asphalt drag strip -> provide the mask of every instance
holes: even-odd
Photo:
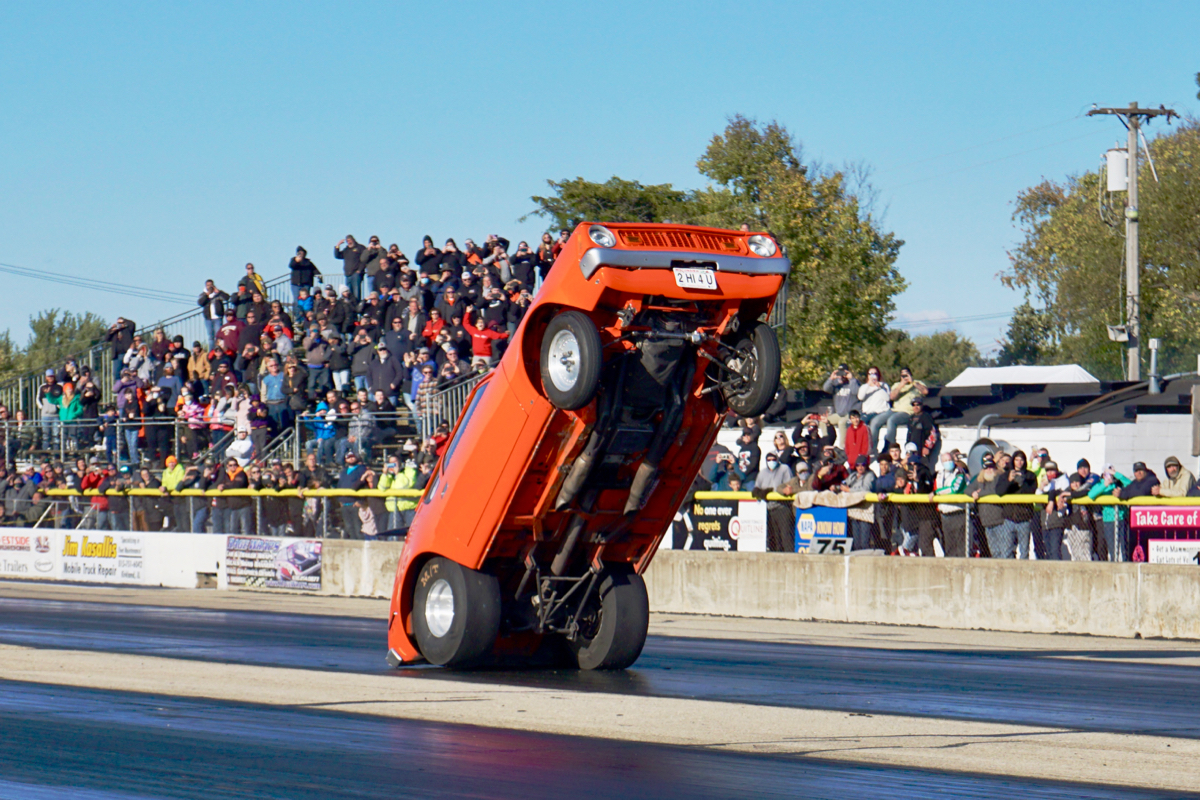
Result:
[[[721,798],[734,797],[873,798],[959,797],[964,798],[1178,798],[1178,793],[829,761],[823,759],[738,754],[699,749],[322,712],[298,706],[285,708],[0,681],[0,796],[14,800],[138,800],[142,798],[284,798],[523,797]]]
[[[1130,657],[1136,650],[1094,650],[1086,639],[1062,636],[1062,649],[978,648],[902,648],[824,643],[755,641],[652,635],[642,656],[632,669],[616,673],[587,673],[570,670],[496,670],[463,674],[420,666],[399,671],[409,678],[491,683],[563,691],[714,700],[747,704],[981,721],[1190,738],[1200,738],[1200,669],[1173,664],[1165,655],[1195,656],[1195,645],[1145,651],[1158,657],[1152,664]],[[0,597],[0,642],[33,647],[149,655],[201,661],[374,674],[391,674],[383,662],[384,623],[377,619],[323,615]],[[1094,660],[1103,654],[1122,655],[1120,660]]]
[[[1053,728],[749,705],[714,701],[579,692],[438,679],[410,680],[394,675],[369,675],[203,662],[126,654],[84,653],[0,645],[0,681],[41,685],[52,707],[25,723],[73,714],[71,700],[82,690],[184,699],[197,703],[266,707],[279,714],[338,712],[361,723],[364,717],[482,727],[512,732],[574,737],[750,756],[786,756],[878,768],[995,776],[993,780],[1032,779],[1037,783],[1082,784],[1189,792],[1200,786],[1200,740],[1090,732]],[[280,734],[309,742],[303,718],[280,720]],[[1074,789],[1074,796],[1098,796],[1092,789]],[[220,729],[241,736],[238,724]],[[99,716],[101,735],[108,723]],[[5,735],[18,728],[3,724]]]

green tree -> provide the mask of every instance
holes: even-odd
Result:
[[[697,220],[730,228],[748,220],[774,233],[793,265],[788,279],[787,342],[784,358],[784,380],[791,385],[814,383],[828,373],[829,365],[844,361],[860,361],[883,346],[896,295],[906,286],[894,264],[903,242],[881,229],[848,188],[845,172],[803,165],[800,149],[786,128],[773,122],[763,125],[737,115],[731,119],[724,132],[715,136],[696,166],[717,185],[696,196],[706,210]]]
[[[39,369],[49,365],[56,365],[68,356],[86,349],[103,338],[108,326],[103,319],[90,312],[78,314],[54,308],[45,310],[30,318],[31,337],[22,354],[23,368],[27,370]]]
[[[1057,349],[1053,340],[1053,332],[1042,314],[1026,300],[1015,309],[1009,324],[997,358],[997,366],[1032,365],[1052,363],[1057,361]]]
[[[615,222],[658,222],[675,219],[683,215],[683,206],[690,198],[689,193],[674,189],[670,184],[644,185],[636,181],[628,181],[614,176],[604,183],[588,182],[581,177],[560,181],[546,181],[554,193],[550,197],[535,196],[531,198],[539,208],[520,219],[523,223],[531,214],[551,219],[559,229],[571,229],[584,220],[599,220]]]
[[[976,344],[952,330],[912,336],[901,330],[889,329],[886,333],[886,342],[866,364],[880,367],[885,377],[895,379],[902,367],[910,368],[916,378],[930,385],[944,385],[968,367],[984,365]]]
[[[894,297],[906,287],[894,264],[903,242],[883,230],[849,187],[848,173],[804,164],[800,147],[786,128],[774,122],[763,124],[735,115],[722,133],[715,135],[696,164],[701,174],[713,183],[697,191],[681,191],[668,184],[648,186],[614,177],[602,185],[578,179],[549,183],[556,195],[532,198],[537,207],[533,212],[566,227],[581,220],[662,222],[669,221],[735,229],[743,223],[772,232],[791,261],[784,358],[784,382],[793,386],[818,383],[840,361],[859,363],[886,343],[886,327],[894,308]]]
[[[1055,344],[1054,355],[1059,361],[1079,363],[1098,377],[1118,380],[1122,375],[1123,346],[1108,340],[1106,325],[1124,323],[1124,229],[1119,219],[1102,219],[1098,201],[1112,202],[1120,210],[1124,197],[1106,198],[1100,172],[1088,172],[1060,182],[1045,181],[1019,193],[1013,217],[1023,234],[1022,242],[1010,253],[1010,267],[1000,277],[1007,286],[1022,289],[1043,307],[1044,339]],[[1194,322],[1200,307],[1200,214],[1200,122],[1191,120],[1169,133],[1154,138],[1150,145],[1159,180],[1155,180],[1147,163],[1139,173],[1139,211],[1141,276],[1140,293],[1142,341],[1156,336],[1164,342],[1159,354],[1164,372],[1192,370],[1200,347],[1200,331]]]

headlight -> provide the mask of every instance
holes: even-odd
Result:
[[[592,225],[589,229],[589,238],[597,245],[603,247],[614,247],[616,244],[616,238],[610,230],[601,225]]]
[[[777,247],[775,242],[770,236],[754,235],[748,238],[748,244],[753,253],[761,257],[769,257],[774,256],[777,251]]]

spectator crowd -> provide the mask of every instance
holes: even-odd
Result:
[[[493,234],[482,241],[447,239],[440,247],[427,235],[411,260],[395,243],[385,249],[376,235],[363,244],[349,235],[334,247],[329,268],[319,268],[302,246],[288,260],[289,297],[269,300],[267,284],[251,263],[229,291],[210,278],[197,299],[206,337],[190,343],[157,327],[146,340],[131,319],[118,316],[103,338],[112,364],[112,384],[72,359],[46,371],[36,392],[37,415],[0,406],[0,444],[4,452],[5,475],[1,485],[7,518],[27,521],[51,506],[43,491],[48,487],[105,488],[422,488],[453,420],[442,419],[438,393],[494,366],[570,232],[546,233],[535,247]],[[310,531],[303,501],[272,504],[272,517],[251,519],[249,498],[218,499],[186,513],[169,502],[133,501],[136,510],[98,497],[76,521],[116,529],[230,530]],[[404,501],[356,501],[341,502],[336,522],[349,536],[368,535],[404,523]],[[287,430],[298,430],[306,465],[303,470],[271,458],[273,441]],[[71,514],[52,508],[55,524],[66,524]],[[63,466],[79,456],[75,469]],[[17,472],[17,461],[31,465]]]
[[[999,558],[1142,560],[1146,557],[1130,531],[1127,508],[1077,503],[1086,498],[1200,497],[1196,477],[1174,456],[1165,459],[1162,478],[1143,462],[1135,462],[1127,475],[1110,463],[1097,473],[1086,459],[1078,459],[1074,471],[1063,470],[1045,447],[1035,447],[1028,456],[1020,450],[985,454],[973,473],[959,449],[942,452],[941,432],[927,404],[928,387],[907,368],[900,369],[898,382],[889,386],[878,367],[870,367],[862,384],[844,363],[831,373],[823,388],[834,401],[825,413],[807,414],[791,432],[776,429],[764,445],[762,419],[730,420],[740,428],[736,451],[716,453],[693,488],[721,491],[750,491],[762,499],[770,493],[793,495],[800,492],[877,493],[882,500],[866,513],[850,513],[849,525],[854,549],[881,549],[896,555],[945,556],[984,555]],[[965,495],[974,499],[1042,495],[1048,499],[1043,507],[1027,502],[973,503],[970,515],[963,503],[937,502],[942,495]],[[781,520],[770,525],[769,550],[792,550],[791,525]],[[920,496],[927,504],[886,502],[897,495]],[[907,427],[904,445],[899,444],[899,427]]]

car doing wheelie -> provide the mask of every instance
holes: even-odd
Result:
[[[396,571],[389,621],[389,660],[394,666],[422,659],[436,665],[473,666],[500,657],[520,659],[555,650],[585,669],[621,669],[635,662],[644,646],[648,621],[647,591],[642,577],[712,443],[727,409],[746,417],[763,413],[778,389],[780,348],[766,320],[790,266],[769,235],[675,225],[582,223],[573,231],[497,366],[472,392],[420,502]]]

